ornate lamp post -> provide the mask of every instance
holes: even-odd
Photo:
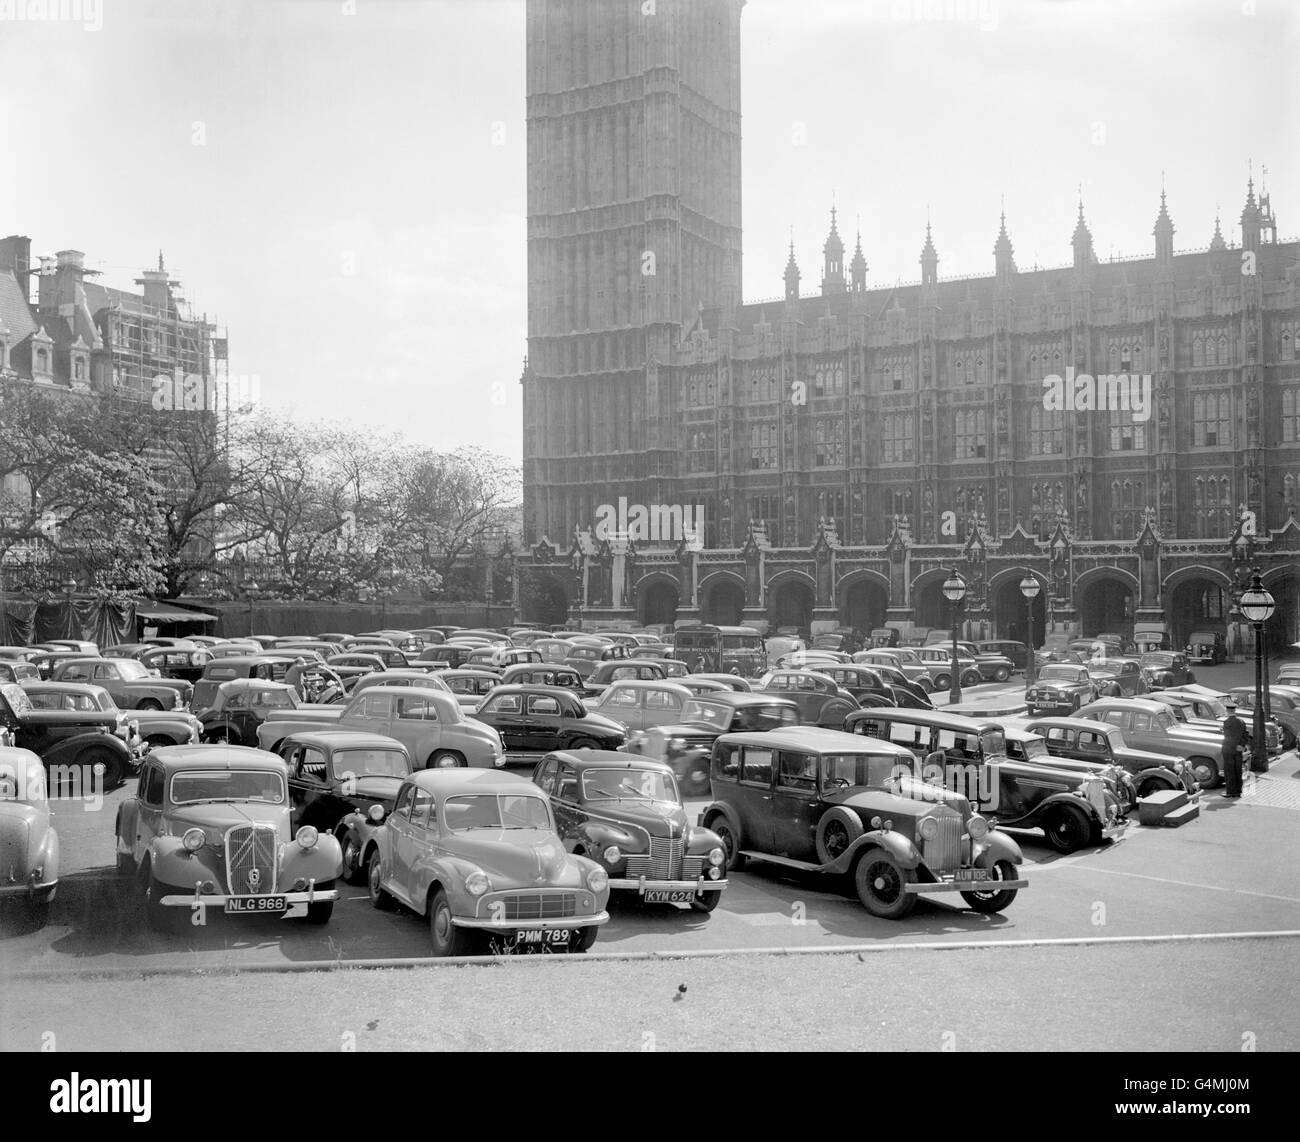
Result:
[[[1042,589],[1036,577],[1027,571],[1018,586],[1027,604],[1027,628],[1028,659],[1026,669],[1026,686],[1032,686],[1036,678],[1036,649],[1033,636],[1033,602]]]
[[[70,575],[60,583],[60,588],[65,596],[66,614],[66,620],[65,634],[71,635],[75,632],[79,637],[81,632],[76,627],[73,599],[78,586],[77,578]]]
[[[955,705],[961,701],[962,695],[958,650],[959,626],[960,616],[967,589],[966,582],[955,567],[942,587],[942,592],[952,605],[952,654],[949,705]]]
[[[1268,771],[1267,748],[1265,737],[1265,682],[1263,660],[1263,627],[1275,611],[1275,599],[1263,586],[1260,572],[1257,568],[1253,570],[1251,584],[1242,594],[1239,606],[1243,615],[1254,626],[1256,669],[1252,746],[1251,772],[1261,773]]]
[[[248,603],[248,614],[249,636],[251,637],[254,633],[254,604],[255,594],[259,589],[258,584],[252,580],[247,580],[243,582],[241,589]]]

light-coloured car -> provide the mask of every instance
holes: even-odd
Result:
[[[17,901],[27,914],[27,922],[34,927],[43,927],[48,917],[49,907],[55,896],[59,877],[59,839],[52,823],[44,767],[39,756],[26,749],[0,746],[0,873],[0,902]]]
[[[598,698],[588,698],[585,703],[587,708],[612,720],[632,731],[640,731],[656,725],[680,722],[683,707],[692,696],[691,691],[683,684],[666,680],[623,679],[611,683]]]

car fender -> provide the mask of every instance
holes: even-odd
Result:
[[[858,853],[864,848],[877,847],[882,849],[895,859],[903,869],[916,869],[921,863],[921,853],[907,838],[892,830],[874,829],[865,832],[851,843],[836,861],[823,867],[823,871],[834,873],[848,873],[856,862]]]
[[[1170,789],[1179,790],[1183,788],[1179,774],[1172,769],[1164,766],[1152,766],[1143,769],[1131,775],[1136,787],[1148,780],[1153,780]]]
[[[642,830],[636,831],[615,823],[604,821],[586,821],[580,829],[580,842],[587,851],[600,851],[611,845],[615,845],[627,851],[641,852],[643,844],[643,837],[638,835]]]
[[[1086,799],[1073,792],[1066,791],[1052,794],[1036,805],[1032,812],[1017,820],[1021,822],[1029,822],[1038,820],[1045,815],[1055,807],[1062,804],[1072,805],[1085,811],[1093,822],[1101,824],[1105,823],[1092,803]]]
[[[313,848],[303,849],[295,840],[280,845],[280,865],[278,885],[282,891],[288,891],[295,879],[315,880],[317,884],[338,879],[342,874],[342,850],[338,839],[334,834],[321,832]]]
[[[136,799],[132,798],[119,804],[116,815],[115,830],[117,841],[116,852],[134,856],[133,848],[136,830],[135,825],[138,807]]]
[[[42,753],[42,761],[48,766],[54,764],[75,764],[80,754],[89,747],[104,748],[117,755],[123,764],[124,772],[130,772],[131,752],[129,747],[114,735],[98,732],[86,732],[72,737],[60,739]]]
[[[38,841],[34,836],[29,846],[29,862],[26,870],[32,870],[38,867],[43,869],[42,882],[57,881],[59,873],[59,842],[57,833],[52,826],[47,826]]]
[[[444,856],[440,858],[416,859],[407,886],[410,907],[422,915],[427,914],[427,902],[431,887],[436,884],[441,886],[448,895],[453,915],[473,915],[476,909],[473,900],[465,889],[465,878],[473,871],[481,871],[478,865],[460,858]],[[493,881],[492,890],[499,891],[512,885],[499,886]]]
[[[215,881],[221,891],[225,891],[225,883],[216,866],[215,855],[201,851],[197,854],[186,853],[180,836],[164,835],[153,838],[148,847],[150,869],[154,878],[164,884],[193,892],[196,881],[208,879]]]
[[[159,718],[138,723],[142,737],[160,734],[166,734],[174,738],[177,744],[188,743],[190,739],[190,724],[174,718]]]
[[[245,737],[239,725],[232,721],[223,717],[212,717],[214,718],[201,720],[202,727],[200,731],[202,735],[216,735],[224,731],[229,734],[235,744],[244,744]]]
[[[715,801],[706,806],[697,819],[702,827],[712,829],[711,822],[720,818],[726,821],[731,827],[736,836],[744,840],[744,834],[741,825],[739,815],[728,803],[721,801]]]
[[[1005,860],[1015,864],[1023,863],[1023,855],[1019,845],[1014,839],[996,829],[991,829],[983,842],[974,842],[973,863],[975,867],[990,868],[999,860]]]

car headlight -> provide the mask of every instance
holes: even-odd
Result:
[[[622,854],[620,849],[615,845],[611,845],[604,850],[602,854],[602,859],[608,864],[617,864],[622,858]]]
[[[184,707],[184,700],[181,693],[178,691],[173,691],[174,698],[173,703],[173,709],[180,709]]]
[[[457,762],[455,758],[450,756],[446,756],[438,760],[436,767],[439,768],[453,768],[457,766]]]
[[[685,739],[680,737],[672,737],[666,742],[668,750],[679,751],[684,749],[687,743]]]
[[[182,838],[182,845],[187,852],[193,853],[199,849],[204,845],[206,838],[204,831],[200,828],[194,827],[186,831]]]
[[[594,893],[598,893],[608,888],[609,878],[603,869],[598,867],[593,869],[587,874],[586,881],[589,890]]]
[[[980,840],[987,836],[989,830],[989,826],[987,820],[978,814],[973,814],[967,824],[967,832],[970,837],[975,840]]]
[[[314,826],[307,825],[301,827],[298,831],[295,838],[300,847],[305,850],[309,850],[317,844],[319,837],[318,831]]]
[[[367,812],[367,817],[369,821],[375,824],[381,823],[385,817],[385,811],[384,806],[377,804],[372,804]]]
[[[719,847],[713,847],[708,854],[708,860],[709,864],[716,867],[722,865],[725,859],[725,853],[723,849]]]
[[[479,870],[469,873],[465,880],[466,890],[473,896],[477,897],[482,895],[490,889],[490,881],[486,874]]]
[[[920,824],[920,834],[924,840],[932,840],[939,834],[938,822],[932,817],[925,817]]]

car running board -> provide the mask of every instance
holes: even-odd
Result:
[[[822,871],[826,866],[817,863],[807,862],[795,859],[757,851],[741,850],[741,855],[746,858],[780,865],[804,871]]]

